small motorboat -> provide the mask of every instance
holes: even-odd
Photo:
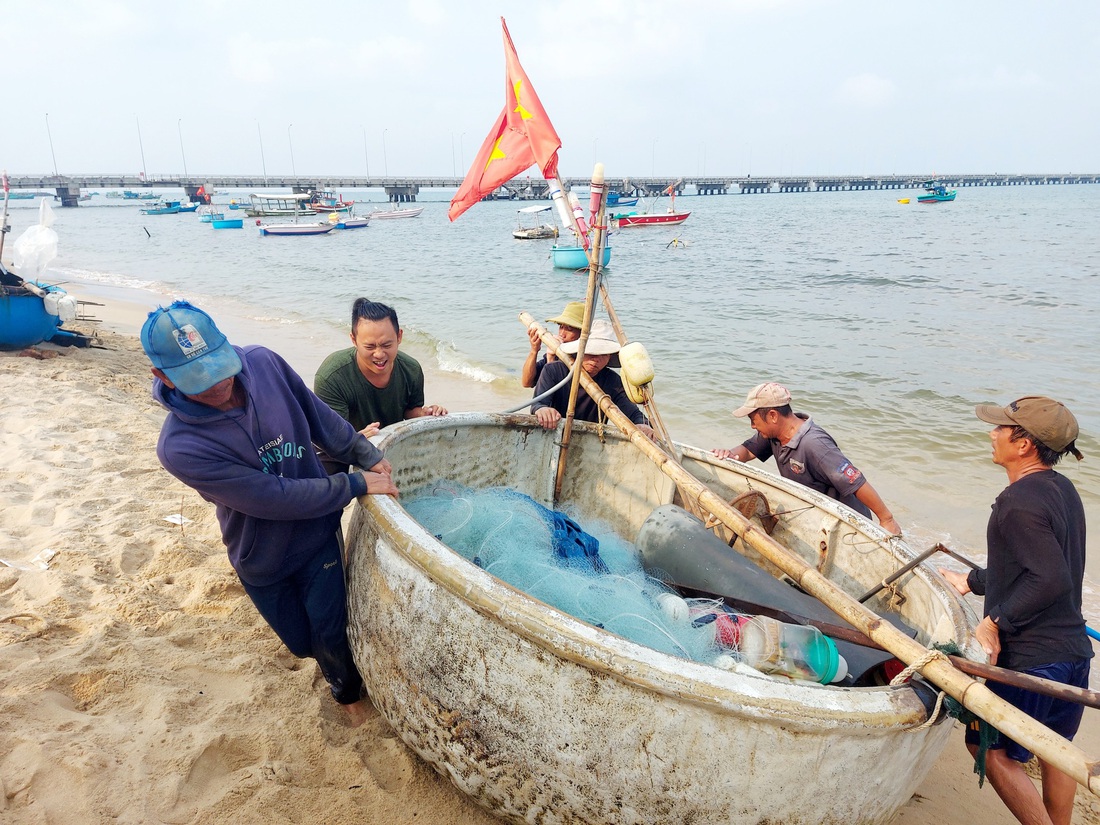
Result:
[[[370,218],[366,216],[355,216],[349,215],[341,218],[334,223],[337,230],[347,230],[361,228],[366,228],[369,224]]]
[[[558,238],[558,228],[550,223],[539,223],[539,215],[553,209],[551,204],[524,207],[517,210],[520,216],[519,223],[512,233],[514,238],[523,240],[544,239]],[[530,218],[534,223],[525,223],[525,218]]]
[[[417,207],[415,208],[399,209],[395,208],[391,210],[373,210],[368,216],[376,220],[406,218],[415,218],[420,216],[425,207]]]
[[[686,221],[691,213],[675,210],[676,187],[683,181],[678,181],[666,188],[662,194],[667,194],[670,198],[670,205],[665,213],[648,211],[612,214],[611,219],[616,227],[620,229],[629,227],[646,226],[668,226],[679,225]]]
[[[312,211],[319,213],[346,213],[350,214],[354,205],[354,201],[343,201],[342,197],[338,197],[333,193],[325,191],[313,191],[307,204]]]
[[[213,229],[238,229],[243,228],[243,218],[226,218],[222,215],[217,215],[212,218],[210,222]]]
[[[551,249],[551,259],[554,268],[578,270],[589,268],[589,263],[588,255],[583,246],[563,246],[553,245]],[[604,246],[601,263],[604,267],[609,264],[611,253],[611,246]]]
[[[948,190],[945,185],[935,180],[929,180],[922,184],[925,190],[924,194],[918,196],[918,203],[923,204],[934,204],[954,201],[957,193],[955,189]]]
[[[149,206],[141,209],[141,213],[147,215],[157,215],[178,214],[181,210],[179,201],[161,201]]]
[[[326,222],[279,224],[259,224],[260,235],[287,236],[316,235],[325,234],[336,229],[338,225],[334,223]]]
[[[691,212],[671,212],[651,214],[647,213],[632,213],[616,214],[611,216],[619,228],[643,226],[670,226],[685,223]]]

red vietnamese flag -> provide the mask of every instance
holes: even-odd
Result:
[[[451,202],[449,217],[452,222],[480,199],[533,165],[538,165],[545,177],[551,177],[556,173],[557,155],[561,142],[519,61],[505,22],[502,18],[506,65],[506,100],[504,108],[480,149],[458,191]]]

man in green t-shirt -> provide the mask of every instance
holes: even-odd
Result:
[[[354,346],[334,353],[327,357],[315,374],[314,389],[320,398],[368,438],[384,427],[403,420],[424,416],[444,416],[448,411],[439,405],[424,406],[424,372],[416,359],[398,350],[403,334],[395,310],[387,305],[359,297],[353,304],[351,340]]]

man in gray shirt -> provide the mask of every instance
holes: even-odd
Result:
[[[826,494],[867,517],[874,513],[883,528],[894,535],[901,535],[901,529],[880,496],[859,470],[842,454],[832,437],[805,414],[792,412],[790,391],[778,383],[768,382],[753,388],[742,406],[733,411],[734,417],[747,417],[756,434],[734,449],[718,449],[711,451],[719,458],[746,461],[753,457],[765,462],[770,456],[775,458],[780,475]]]

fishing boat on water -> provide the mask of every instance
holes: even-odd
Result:
[[[616,214],[612,216],[618,228],[625,228],[643,226],[672,226],[684,223],[690,215],[690,212],[675,212],[671,211],[666,213],[626,213]]]
[[[162,215],[177,214],[181,212],[181,206],[179,201],[172,201],[162,200],[149,206],[140,208],[141,213],[145,215]]]
[[[947,189],[945,185],[935,180],[929,180],[922,183],[925,193],[918,196],[918,203],[923,204],[932,204],[950,202],[954,201],[957,193],[956,189]]]
[[[314,215],[314,211],[309,205],[310,195],[306,193],[271,195],[254,194],[250,194],[250,202],[245,210],[248,217],[288,217],[298,215]]]
[[[339,218],[335,223],[336,230],[348,230],[369,227],[370,218],[367,216],[356,216],[350,214]]]
[[[540,216],[554,208],[551,204],[524,207],[518,209],[519,221],[512,234],[515,239],[525,240],[552,239],[558,237],[558,228],[551,223],[540,223]]]
[[[385,220],[411,218],[419,217],[424,210],[424,207],[406,208],[398,209],[395,203],[394,208],[389,210],[374,209],[369,214],[370,219]]]
[[[657,212],[652,209],[643,212],[615,213],[610,218],[619,229],[643,226],[672,226],[684,223],[690,215],[690,211],[677,211],[675,207],[676,187],[683,181],[678,181],[664,190],[663,194],[670,195],[670,205],[666,212]],[[660,194],[652,203],[655,207]]]
[[[610,206],[632,206],[637,205],[639,198],[635,196],[629,196],[616,192],[608,192],[605,197],[606,203]]]
[[[350,214],[354,206],[355,201],[343,201],[342,197],[327,191],[313,191],[307,203],[311,210],[318,213],[346,213]]]
[[[280,224],[259,224],[260,234],[264,236],[301,236],[326,234],[338,228],[336,223],[326,221],[322,222],[311,222]]]
[[[581,245],[553,245],[550,254],[553,268],[579,270],[588,268],[590,263],[587,250]],[[611,249],[610,245],[604,245],[600,257],[600,261],[603,266],[607,266],[611,258]]]

